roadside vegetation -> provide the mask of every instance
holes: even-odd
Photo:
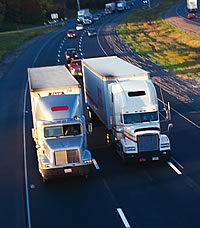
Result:
[[[46,28],[31,30],[32,31],[23,30],[7,32],[4,32],[0,33],[0,61],[3,59],[4,55],[5,55],[14,49],[22,44],[26,41],[36,36],[44,34],[57,30],[61,26],[53,26],[55,27],[50,27]]]
[[[169,0],[167,1],[160,1],[160,4],[150,9],[144,8],[139,10],[127,18],[117,27],[117,31],[121,39],[123,39],[134,51],[155,63],[159,64],[164,68],[174,73],[178,76],[186,78],[190,78],[192,77],[200,81],[200,37],[189,34],[181,31],[171,26],[164,21],[161,16],[161,12],[165,12],[169,7],[179,2],[176,0]]]

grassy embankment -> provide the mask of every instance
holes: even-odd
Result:
[[[5,55],[17,47],[22,44],[26,41],[36,36],[48,33],[60,28],[60,26],[54,26],[56,27],[51,27],[39,29],[37,29],[30,31],[23,30],[6,32],[1,32],[0,35],[0,61],[3,59],[4,55]]]
[[[169,70],[174,73],[178,76],[186,78],[190,78],[192,77],[200,81],[200,37],[189,34],[181,31],[171,26],[164,21],[161,17],[161,13],[163,12],[172,5],[179,1],[175,0],[169,0],[167,1],[160,1],[160,3],[157,7],[150,9],[141,9],[134,13],[124,20],[122,24],[117,27],[117,31],[121,38],[135,51],[141,55],[155,63],[160,64],[164,68]]]

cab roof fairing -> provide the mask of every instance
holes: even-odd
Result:
[[[156,93],[155,88],[150,80],[144,80],[146,81],[140,80],[136,80],[138,81],[128,81],[120,82],[119,84],[115,84],[112,89],[113,94],[119,94],[120,99],[123,106],[121,106],[121,113],[125,114],[130,113],[149,112],[158,111],[158,106],[157,97]],[[131,92],[133,91],[145,91],[145,95],[141,96],[130,97],[127,92]]]
[[[38,101],[36,109],[36,116],[37,120],[46,121],[53,121],[57,120],[74,118],[76,116],[81,116],[82,114],[82,110],[80,107],[80,95],[74,95],[76,94],[71,95],[67,95],[51,96],[38,98]],[[51,109],[54,107],[66,107],[66,110],[62,110],[54,111]]]

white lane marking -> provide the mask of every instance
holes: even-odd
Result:
[[[79,43],[79,48],[81,48],[81,45]]]
[[[171,111],[172,110],[177,114],[193,125],[199,129],[200,129],[200,126],[196,124],[192,121],[177,111],[171,107]]]
[[[181,169],[185,169],[184,168],[175,158],[171,157],[171,158]]]
[[[80,55],[82,56],[83,54],[81,51]]]
[[[57,59],[57,62],[60,62],[60,59]]]
[[[82,50],[80,47],[79,49],[80,53]]]
[[[174,165],[170,162],[168,162],[168,165],[179,175],[183,174],[182,173],[179,169],[178,171],[178,168],[174,167],[176,166]]]
[[[131,228],[131,227],[128,222],[121,208],[117,208],[117,210],[126,228]]]
[[[106,56],[108,56],[107,52],[105,51],[100,42],[99,38],[99,34],[101,27],[105,24],[102,24],[99,28],[97,32],[97,41],[102,51],[103,51]]]
[[[195,123],[191,120],[186,117],[177,111],[173,108],[171,106],[171,110],[173,111],[178,115],[190,123],[194,126],[198,128],[199,130],[200,128],[200,126]],[[168,105],[166,103],[159,99],[158,100],[165,105]]]
[[[177,6],[176,9],[176,13],[179,17],[185,19],[183,20],[189,21],[195,24],[199,25],[200,23],[196,21],[192,21],[192,20],[185,17],[179,14],[178,10],[179,9],[177,8],[181,6]],[[185,11],[187,12],[186,9]]]
[[[23,142],[24,158],[24,165],[25,181],[25,186],[26,202],[27,216],[28,228],[31,228],[31,224],[30,207],[29,195],[28,186],[28,176],[27,161],[26,144],[26,133],[25,131],[26,127],[25,114],[26,114],[25,110],[26,106],[26,102],[27,96],[26,96],[28,88],[28,82],[26,82],[25,93],[24,93],[23,110]]]
[[[58,57],[60,57],[60,54],[58,54]]]
[[[100,168],[96,160],[94,159],[92,159],[94,165],[97,170],[100,170]]]

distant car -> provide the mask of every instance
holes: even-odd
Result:
[[[72,59],[68,65],[68,68],[72,75],[75,76],[82,76],[82,69],[81,60],[79,59]]]
[[[78,59],[79,58],[78,55],[76,48],[68,48],[67,50],[66,48],[65,55],[67,64],[69,64],[72,59]]]
[[[84,29],[83,25],[81,24],[77,24],[76,26],[76,30],[79,31]]]
[[[92,21],[90,17],[84,17],[83,20],[83,24],[86,25],[91,25],[92,23]]]
[[[77,21],[78,23],[82,23],[83,21],[83,17],[77,17]]]
[[[70,38],[75,38],[76,36],[76,31],[73,29],[71,29],[67,31],[67,37]]]
[[[94,15],[92,19],[94,21],[98,21],[100,18],[96,15]]]
[[[105,12],[101,12],[100,15],[101,13],[101,17],[105,17],[106,16]]]
[[[187,18],[190,19],[194,19],[196,17],[194,13],[188,13]]]
[[[94,28],[90,28],[87,30],[87,34],[90,38],[92,36],[96,36],[97,34],[96,29]]]

